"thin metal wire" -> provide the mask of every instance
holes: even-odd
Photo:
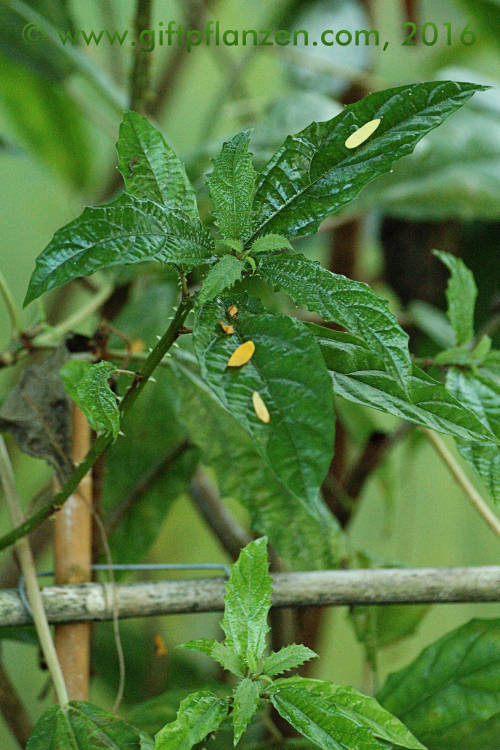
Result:
[[[197,563],[187,564],[179,563],[175,564],[159,563],[154,564],[142,563],[140,564],[114,564],[110,565],[104,564],[95,564],[90,566],[91,570],[100,571],[118,570],[139,571],[181,570],[222,570],[228,579],[230,575],[230,570],[227,565],[220,563]],[[30,617],[33,618],[32,611],[26,594],[23,574],[18,579],[18,592],[22,603]],[[54,575],[54,571],[37,572],[37,577],[50,577]]]

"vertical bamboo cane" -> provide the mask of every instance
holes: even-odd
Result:
[[[55,516],[54,544],[55,583],[81,583],[90,580],[92,518],[91,513],[92,491],[91,475],[89,472],[82,480],[78,488],[68,499]],[[70,623],[55,626],[55,646],[65,680],[70,700],[87,700],[89,688],[90,656],[90,641],[91,625],[87,623]],[[73,418],[73,438],[72,457],[75,464],[83,459],[90,447],[91,435],[87,420],[79,409],[74,405]]]

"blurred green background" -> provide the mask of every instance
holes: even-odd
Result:
[[[218,0],[199,2],[156,0],[152,29],[173,19],[188,26],[204,25],[204,18],[219,19],[222,28],[358,29],[375,27],[389,44],[387,50],[361,47],[197,47],[187,54],[174,47],[158,46],[149,54],[156,86],[166,80],[154,118],[198,185],[223,137],[245,126],[255,127],[253,152],[261,165],[288,133],[299,130],[311,121],[331,118],[345,103],[373,89],[444,77],[491,84],[493,90],[480,95],[429,137],[388,176],[365,189],[357,201],[313,239],[299,242],[301,251],[322,259],[335,270],[346,272],[340,227],[359,226],[355,256],[348,260],[350,275],[373,284],[409,323],[417,352],[432,354],[434,343],[418,332],[408,311],[416,299],[444,308],[445,273],[429,259],[432,246],[460,254],[475,273],[479,289],[477,327],[489,320],[499,306],[500,144],[499,46],[500,4],[489,1],[430,0],[314,1]],[[14,13],[10,2],[0,2],[0,135],[1,269],[19,307],[35,260],[55,230],[81,212],[82,207],[109,198],[117,188],[114,145],[121,116],[120,107],[94,83],[100,73],[112,82],[112,92],[126,92],[132,57],[130,44],[63,48],[46,40],[34,45],[23,41],[20,32],[29,17]],[[350,547],[413,566],[497,564],[499,545],[425,441],[410,438],[395,448],[364,489],[359,511],[349,530]],[[187,687],[199,672],[214,680],[202,657],[173,655],[173,646],[189,638],[217,635],[217,616],[196,614],[122,623],[128,677],[122,715],[128,716],[134,703],[173,687]],[[228,560],[185,495],[179,496],[162,522],[161,531],[146,559],[159,562],[211,562]],[[323,620],[315,675],[363,687],[363,656],[343,608],[329,611]],[[132,29],[136,4],[130,0],[43,1],[17,5],[45,14],[57,29]],[[498,605],[441,605],[430,609],[414,636],[380,652],[380,678],[406,664],[427,644],[470,618],[500,616]],[[38,667],[38,650],[33,645],[2,639],[2,658],[34,719],[51,700],[38,697],[48,677]],[[117,666],[109,626],[97,624],[92,701],[110,708],[117,682]],[[376,412],[339,406],[355,454],[369,429],[387,429],[394,423]],[[44,463],[25,457],[13,448],[19,490],[26,502],[47,480],[50,472]],[[435,22],[439,35],[435,45],[401,46],[403,22]],[[51,296],[48,308],[51,323],[73,310],[75,298]],[[0,371],[0,401],[20,374],[15,368]],[[8,315],[0,303],[0,350],[8,344],[10,333]],[[154,656],[154,634],[160,633],[168,646],[168,656]],[[7,729],[0,724],[1,750],[18,748]],[[461,45],[459,35],[468,24],[477,37],[473,45]],[[38,312],[34,304],[22,314],[26,325],[33,323]],[[229,506],[243,523],[247,519],[235,500]],[[51,567],[49,552],[42,553],[39,569]],[[204,189],[199,204],[206,216],[210,209]],[[451,24],[454,42],[448,46],[444,23]],[[92,74],[83,72],[80,56],[89,61]],[[78,329],[91,334],[95,318]],[[2,509],[0,516],[2,531],[10,527]]]

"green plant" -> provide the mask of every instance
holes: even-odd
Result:
[[[340,115],[288,137],[261,172],[256,172],[249,149],[251,133],[243,130],[223,145],[207,181],[214,212],[210,227],[200,219],[196,195],[184,167],[158,130],[137,112],[125,112],[117,145],[119,168],[127,189],[116,201],[83,211],[82,215],[58,231],[37,260],[24,304],[62,285],[95,273],[107,290],[118,279],[116,267],[148,263],[162,264],[176,273],[181,299],[168,301],[172,319],[148,354],[120,351],[81,357],[60,349],[48,369],[83,412],[97,437],[86,457],[76,467],[60,466],[60,445],[37,443],[35,455],[49,459],[60,471],[61,489],[39,510],[0,539],[0,549],[14,543],[59,509],[106,449],[121,450],[120,432],[139,410],[146,385],[157,368],[164,367],[166,388],[148,393],[155,410],[155,392],[183,440],[173,451],[173,485],[182,487],[190,480],[199,456],[214,470],[224,495],[234,494],[249,511],[252,532],[266,536],[284,564],[297,569],[337,567],[349,557],[342,529],[320,494],[333,454],[337,398],[361,404],[455,438],[461,454],[477,472],[497,502],[500,498],[499,353],[491,349],[491,338],[474,334],[475,281],[463,262],[446,252],[437,253],[451,273],[447,294],[449,325],[453,340],[429,362],[410,357],[408,337],[388,305],[370,286],[331,272],[293,249],[292,240],[316,233],[321,222],[356,197],[362,188],[412,151],[418,141],[484,86],[440,80],[376,92],[345,108]],[[372,699],[349,688],[300,677],[271,679],[313,657],[314,651],[294,644],[266,657],[267,618],[271,589],[264,538],[245,547],[227,585],[223,626],[227,641],[204,640],[185,644],[211,656],[240,680],[229,700],[203,690],[184,699],[175,722],[167,724],[153,740],[131,726],[85,702],[62,702],[41,717],[27,750],[43,750],[51,741],[54,747],[187,750],[213,732],[230,716],[238,743],[255,712],[267,701],[308,741],[325,748],[420,748],[428,730],[415,720],[417,741],[395,717],[408,708],[394,701],[394,717]],[[26,384],[22,382],[2,406],[0,417],[26,451],[35,452],[18,411]],[[30,340],[31,349],[54,348],[69,330],[40,326]],[[313,320],[300,313],[277,314],[272,290],[285,292],[295,306],[307,308]],[[360,622],[360,610],[353,615],[359,638],[373,657],[373,625]],[[500,523],[480,498],[475,505],[498,535]],[[498,700],[493,696],[488,716],[472,707],[474,721],[489,720],[497,714]],[[140,549],[147,548],[153,533],[137,514],[137,525],[146,538]],[[371,121],[371,135],[354,143],[348,138]],[[122,360],[143,362],[136,370],[121,369]],[[439,723],[427,747],[439,748]],[[19,346],[10,353],[13,359],[27,347]],[[332,322],[346,330],[329,328],[323,322]]]

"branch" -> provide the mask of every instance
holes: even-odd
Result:
[[[460,486],[475,509],[495,534],[500,538],[500,520],[490,508],[480,494],[472,484],[458,463],[441,438],[433,431],[424,428],[423,431],[449,470],[455,480]]]
[[[112,442],[112,437],[107,435],[100,435],[86,456],[77,467],[51,501],[12,531],[0,538],[0,550],[9,546],[41,524],[47,518],[60,509],[65,501],[75,490],[83,478],[96,462],[99,457],[109,446]],[[124,418],[137,399],[155,369],[176,340],[193,303],[191,298],[182,299],[170,325],[145,362],[142,368],[137,374],[123,399],[121,406],[121,418]]]
[[[273,574],[272,607],[294,607],[468,602],[500,602],[500,565],[475,567],[394,569],[326,570]],[[117,610],[120,618],[143,617],[170,614],[223,611],[224,606],[225,578],[215,578],[115,583]],[[51,586],[41,589],[44,607],[50,622],[85,621],[109,621],[113,616],[111,583],[85,583],[80,585]],[[17,590],[2,590],[0,594],[0,626],[19,626],[30,622]]]
[[[250,542],[251,538],[247,533],[235,520],[223,504],[216,489],[203,470],[198,469],[189,487],[189,493],[198,510],[227,553],[233,560],[237,559],[242,547]]]
[[[17,540],[16,547],[22,572],[25,580],[28,598],[32,611],[32,616],[40,644],[55,690],[59,702],[63,708],[68,704],[68,697],[64,680],[55,649],[38,584],[35,566],[28,540],[24,537]],[[13,523],[19,523],[23,517],[22,509],[17,495],[11,463],[3,437],[0,435],[0,477],[10,517]]]

